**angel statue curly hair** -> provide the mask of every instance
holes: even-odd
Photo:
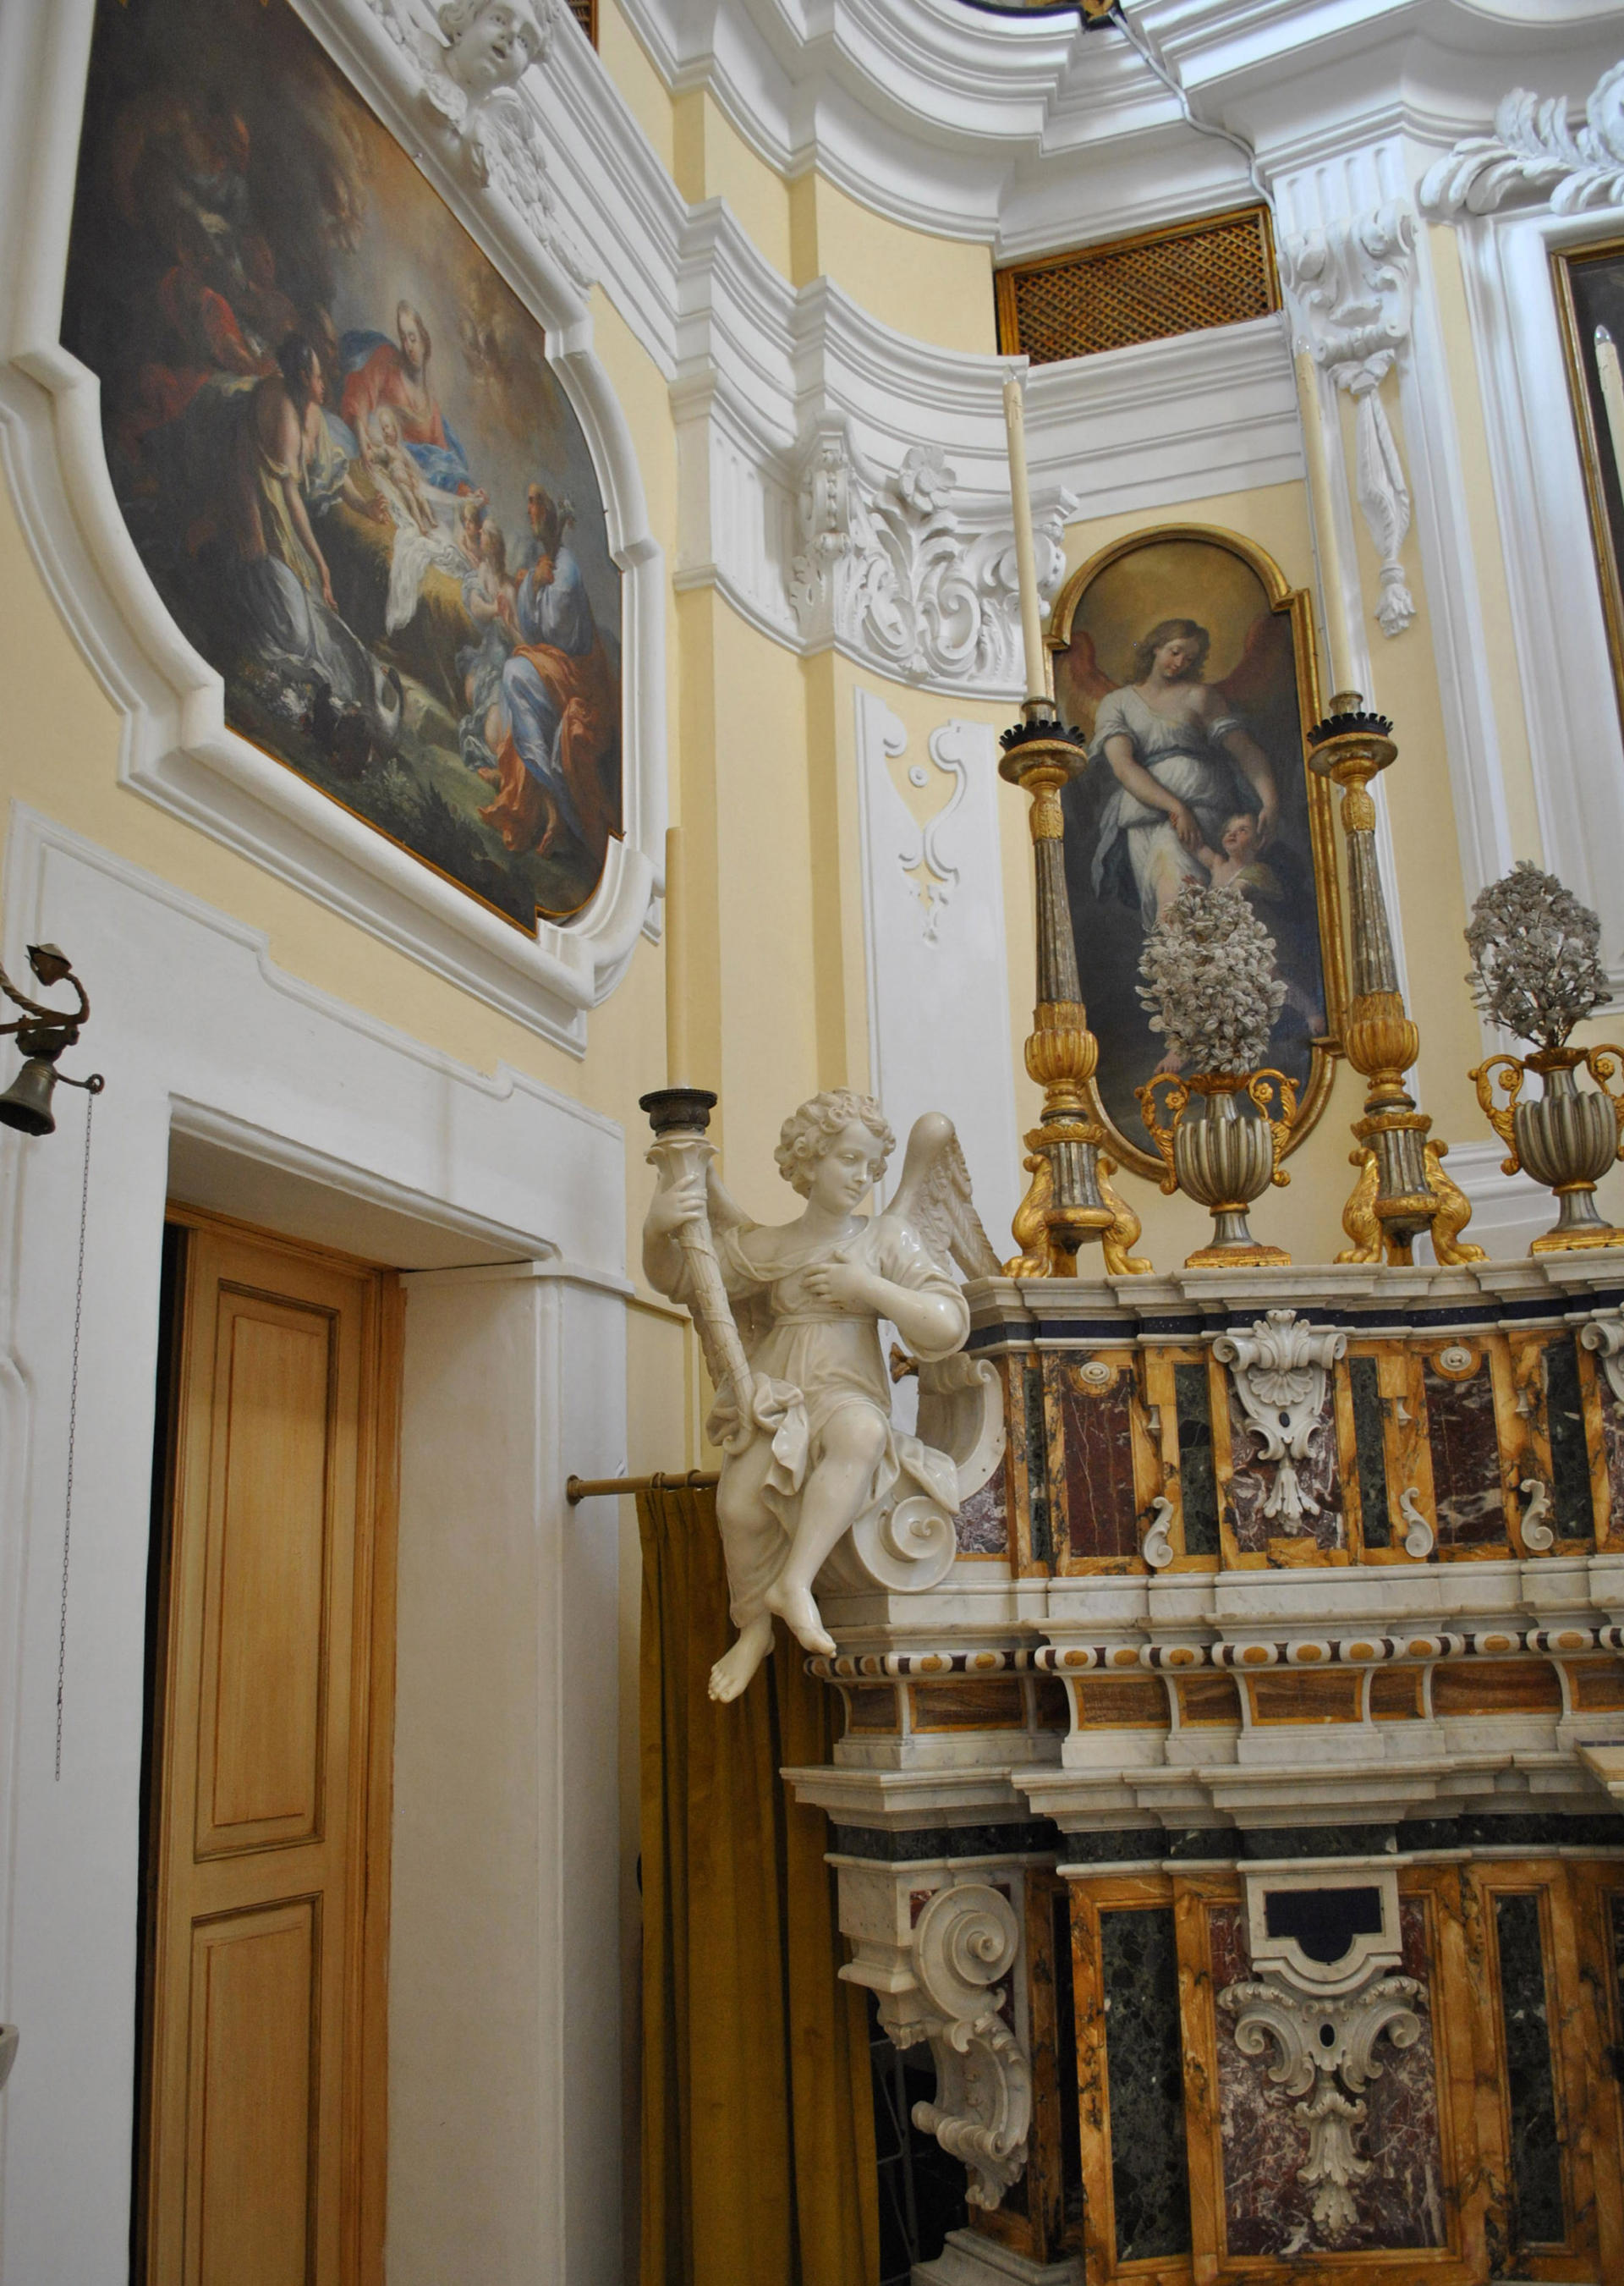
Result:
[[[844,1088],[820,1093],[801,1105],[784,1123],[775,1157],[782,1176],[802,1198],[809,1195],[815,1168],[843,1130],[854,1123],[863,1124],[875,1138],[880,1155],[877,1181],[895,1146],[895,1137],[874,1099]]]
[[[1198,652],[1191,669],[1192,675],[1198,678],[1202,673],[1210,645],[1210,631],[1189,618],[1171,618],[1159,622],[1133,648],[1133,672],[1135,682],[1142,682],[1149,675],[1156,653],[1168,642],[1182,639],[1198,645]]]

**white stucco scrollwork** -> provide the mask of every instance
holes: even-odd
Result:
[[[535,239],[552,252],[583,291],[592,283],[592,272],[561,217],[549,183],[539,120],[518,89],[526,71],[547,58],[559,12],[557,0],[447,0],[431,12],[424,0],[367,0],[390,35],[420,75],[422,103],[458,155],[473,184],[495,189],[513,205]]]
[[[1420,2039],[1425,1986],[1398,1971],[1402,1957],[1398,1887],[1391,1867],[1372,1867],[1322,1880],[1313,1875],[1246,1874],[1250,1975],[1218,1993],[1218,2005],[1234,2017],[1234,2038],[1242,2053],[1257,2058],[1276,2050],[1267,2077],[1296,2101],[1292,2111],[1309,2131],[1309,2153],[1298,2177],[1311,2190],[1313,2224],[1331,2240],[1344,2235],[1359,2219],[1352,2187],[1371,2174],[1376,2160],[1361,2156],[1353,2139],[1367,2113],[1362,2091],[1384,2071],[1375,2052],[1384,2037],[1400,2051]],[[1319,1893],[1328,1904],[1338,1890],[1376,1896],[1378,1924],[1350,1934],[1344,1951],[1330,1961],[1304,1949],[1297,1937],[1273,1932],[1270,1905],[1282,1901],[1281,1892]]]
[[[1012,1969],[1019,1955],[1020,1925],[1006,1896],[982,1883],[963,1883],[936,1892],[922,1911],[915,1934],[913,1972],[934,2015],[926,2026],[938,2074],[936,2100],[915,2105],[913,2121],[966,2165],[971,2176],[966,2195],[972,2205],[994,2210],[1025,2168],[1031,2109],[1031,2074],[1029,2056],[1000,2014],[1005,1995],[997,1982]]]
[[[1323,1411],[1329,1370],[1346,1348],[1346,1334],[1332,1331],[1316,1334],[1310,1323],[1289,1310],[1275,1310],[1253,1323],[1250,1335],[1222,1335],[1212,1344],[1215,1359],[1229,1367],[1235,1391],[1250,1425],[1263,1441],[1262,1460],[1277,1465],[1263,1513],[1289,1525],[1319,1512],[1319,1502],[1301,1485],[1297,1467],[1310,1458],[1308,1440]]]
[[[1414,218],[1406,208],[1394,201],[1282,241],[1280,250],[1281,274],[1299,343],[1355,406],[1355,491],[1380,562],[1381,591],[1375,615],[1385,635],[1395,637],[1412,623],[1416,610],[1407,584],[1400,552],[1413,516],[1410,490],[1395,436],[1382,401],[1381,387],[1410,334],[1415,270]]]
[[[1526,89],[1512,89],[1497,106],[1491,132],[1461,140],[1428,170],[1419,188],[1422,211],[1451,222],[1494,212],[1504,203],[1546,200],[1557,215],[1624,205],[1624,61],[1604,73],[1586,99],[1584,125],[1572,125],[1566,97],[1543,98]]]
[[[1279,2054],[1267,2077],[1297,2100],[1292,2111],[1309,2130],[1309,2152],[1298,2176],[1312,2190],[1314,2223],[1330,2236],[1342,2235],[1358,2219],[1352,2186],[1371,2173],[1376,2161],[1360,2156],[1353,2136],[1367,2115],[1361,2091],[1384,2069],[1374,2053],[1384,2034],[1400,2050],[1419,2039],[1423,2025],[1414,2006],[1425,1990],[1416,1980],[1402,1975],[1384,1975],[1361,1991],[1328,1999],[1296,1992],[1273,1975],[1234,1983],[1218,1995],[1218,2006],[1235,2015],[1234,2043],[1247,2056],[1262,2056],[1273,2044]]]
[[[1171,1537],[1175,1511],[1172,1502],[1164,1494],[1158,1494],[1151,1501],[1152,1520],[1146,1529],[1141,1545],[1141,1553],[1146,1563],[1153,1571],[1163,1571],[1172,1565],[1175,1554]]]
[[[860,453],[843,414],[820,415],[801,448],[797,485],[798,548],[791,566],[788,594],[801,638],[810,648],[831,641],[892,674],[914,682],[959,675],[1001,683],[1019,678],[1020,637],[1013,530],[1008,527],[967,532],[955,506],[958,476],[937,445],[911,445],[895,475],[886,475]],[[1076,501],[1066,493],[1038,515],[1039,587],[1052,595],[1064,576],[1062,530]]]
[[[1581,1328],[1579,1337],[1581,1345],[1595,1353],[1614,1400],[1624,1406],[1624,1318],[1616,1312],[1597,1315]]]

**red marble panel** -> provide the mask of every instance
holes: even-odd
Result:
[[[1507,1534],[1490,1364],[1484,1354],[1471,1376],[1456,1380],[1438,1372],[1430,1361],[1423,1368],[1433,1480],[1439,1543],[1442,1548],[1504,1543]]]
[[[1263,1512],[1278,1477],[1279,1464],[1261,1459],[1265,1439],[1249,1422],[1233,1386],[1228,1394],[1232,1462],[1228,1497],[1237,1547],[1243,1553],[1265,1554],[1271,1538],[1302,1537],[1327,1551],[1342,1548],[1344,1541],[1332,1401],[1328,1392],[1320,1416],[1309,1432],[1307,1459],[1295,1466],[1300,1492],[1318,1504],[1318,1514],[1301,1516],[1292,1526]]]
[[[1414,2047],[1399,2051],[1384,2037],[1376,2051],[1381,2070],[1363,2092],[1364,2115],[1352,2131],[1356,2155],[1371,2171],[1350,2185],[1357,2213],[1351,2227],[1331,2233],[1313,2220],[1312,2188],[1299,2180],[1310,2149],[1310,2126],[1298,2114],[1299,2102],[1269,2080],[1269,2069],[1279,2059],[1273,2042],[1256,2059],[1244,2053],[1234,2041],[1235,2013],[1216,2008],[1226,2251],[1231,2258],[1283,2258],[1436,2247],[1447,2243],[1436,2068],[1430,2010],[1424,1998],[1417,2005],[1423,2030]],[[1218,1905],[1209,1909],[1214,1995],[1251,1975],[1242,1908]],[[1429,1983],[1424,1907],[1417,1901],[1402,1902],[1403,1974]]]
[[[1111,1384],[1102,1391],[1077,1390],[1066,1376],[1061,1382],[1060,1407],[1064,1446],[1068,1538],[1071,1555],[1080,1558],[1134,1557],[1139,1553],[1139,1537],[1134,1484],[1131,1438],[1132,1381],[1121,1371]]]

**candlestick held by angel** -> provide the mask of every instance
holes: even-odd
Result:
[[[692,1234],[705,1225],[742,1344],[748,1386],[728,1376],[706,1427],[723,1454],[717,1501],[737,1640],[711,1672],[711,1696],[725,1702],[742,1692],[772,1646],[775,1617],[811,1652],[834,1653],[812,1590],[821,1568],[852,1528],[916,1499],[950,1520],[959,1504],[954,1461],[893,1425],[890,1382],[878,1329],[887,1320],[922,1363],[936,1363],[964,1346],[969,1311],[952,1264],[972,1275],[997,1274],[997,1263],[972,1203],[967,1171],[950,1120],[928,1114],[914,1124],[895,1198],[871,1219],[857,1212],[883,1172],[895,1139],[877,1102],[844,1088],[815,1096],[784,1122],[776,1155],[780,1172],[807,1202],[802,1215],[783,1226],[753,1223],[728,1195],[711,1164],[666,1156],[644,1226],[644,1267],[653,1287],[699,1312]]]

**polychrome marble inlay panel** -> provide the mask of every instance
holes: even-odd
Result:
[[[1071,1555],[1080,1558],[1131,1557],[1138,1553],[1139,1536],[1134,1483],[1131,1416],[1133,1384],[1128,1373],[1121,1370],[1108,1385],[1099,1390],[1078,1387],[1068,1375],[1062,1381],[1060,1396],[1068,1540]]]
[[[1268,1554],[1271,1541],[1293,1540],[1327,1552],[1343,1548],[1344,1539],[1332,1403],[1329,1394],[1307,1439],[1307,1457],[1294,1470],[1305,1512],[1293,1523],[1265,1512],[1276,1482],[1279,1464],[1262,1459],[1263,1438],[1250,1423],[1233,1388],[1229,1394],[1229,1416],[1234,1468],[1227,1490],[1236,1544],[1241,1553]]]
[[[1483,1355],[1469,1377],[1455,1378],[1439,1372],[1429,1360],[1423,1372],[1434,1488],[1438,1540],[1440,1547],[1478,1546],[1505,1541],[1506,1528],[1492,1378],[1488,1358]]]
[[[1366,2088],[1353,2134],[1355,2153],[1370,2171],[1350,2185],[1357,2215],[1351,2227],[1333,2234],[1314,2224],[1310,2191],[1299,2180],[1311,2144],[1303,2103],[1270,2080],[1270,2066],[1279,2060],[1272,2045],[1255,2058],[1236,2045],[1234,2017],[1222,2008],[1216,2010],[1226,2242],[1230,2258],[1294,2257],[1439,2247],[1447,2243],[1436,2066],[1430,2007],[1425,1998],[1415,2006],[1422,2030],[1415,2046],[1401,2051],[1384,2038],[1376,2049],[1380,2070]],[[1243,1912],[1238,1904],[1209,1908],[1213,1991],[1220,1992],[1252,1974]],[[1408,1899],[1400,1904],[1404,1974],[1427,1986],[1431,1983],[1424,1906]]]

